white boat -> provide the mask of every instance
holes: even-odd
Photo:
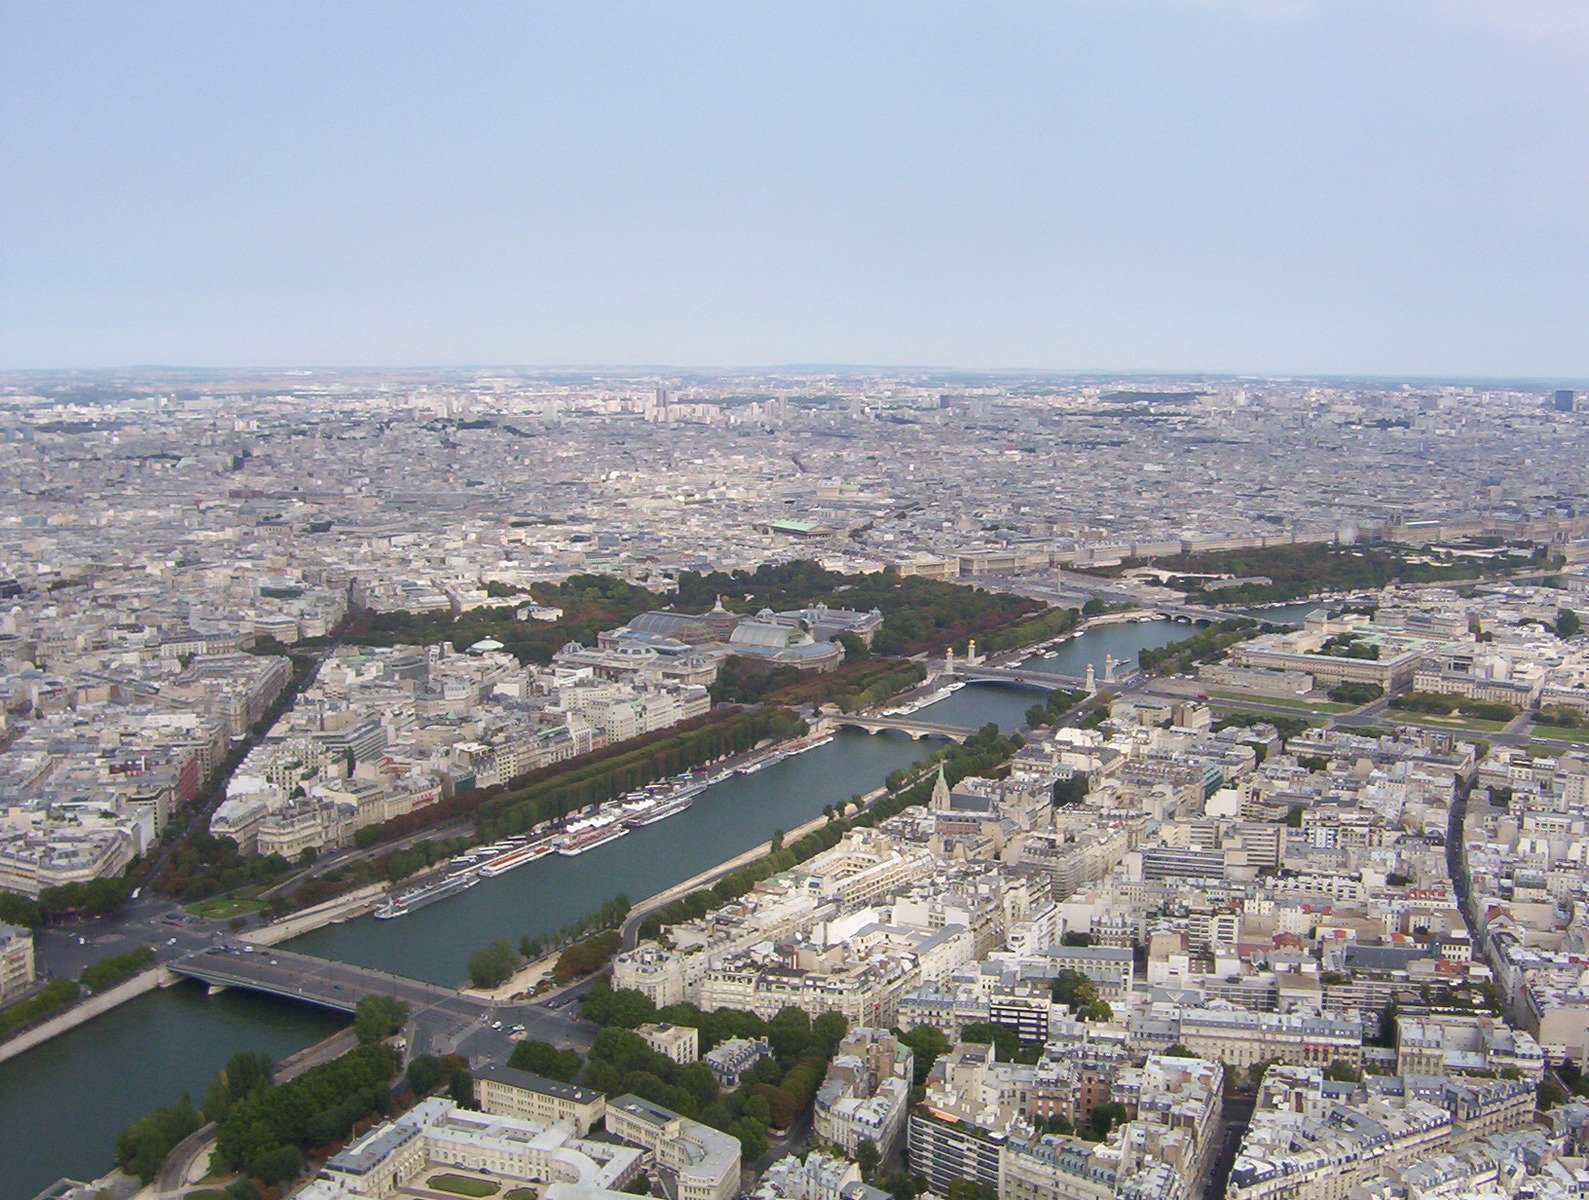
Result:
[[[559,854],[573,856],[626,835],[630,831],[627,825],[615,818],[608,818],[599,825],[590,827],[563,840],[557,848]]]
[[[517,867],[536,860],[552,852],[553,848],[549,840],[531,844],[522,844],[482,865],[479,869],[480,875],[487,878],[494,878]]]
[[[632,829],[658,822],[685,810],[693,805],[694,793],[682,795],[671,800],[662,802],[647,811],[643,811],[626,819],[625,824]]]
[[[379,919],[389,919],[407,914],[412,911],[468,889],[479,882],[479,876],[474,870],[463,873],[454,873],[439,881],[409,889],[390,899],[373,913]]]

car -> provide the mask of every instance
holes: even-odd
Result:
[[[492,1022],[491,1027],[495,1030],[501,1030],[503,1027],[503,1022],[499,1020]]]
[[[177,944],[177,939],[173,937],[173,938],[168,939],[167,944],[169,946],[173,946]]]

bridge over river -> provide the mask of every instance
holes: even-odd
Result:
[[[845,715],[828,719],[834,729],[851,728],[873,733],[891,730],[906,733],[913,739],[940,738],[962,743],[976,731],[959,725],[912,720],[907,717]]]
[[[1086,690],[1086,678],[1040,670],[998,666],[979,663],[974,665],[959,660],[953,666],[953,675],[966,681],[1005,682],[1016,683],[1053,690]]]
[[[389,996],[408,1005],[410,1013],[408,1035],[412,1054],[462,1053],[469,1057],[505,1055],[509,1031],[522,1024],[525,1036],[563,1046],[588,1047],[595,1030],[575,1017],[542,1003],[496,1002],[474,994],[386,972],[274,948],[229,941],[170,962],[171,972],[219,988],[238,988],[349,1014],[354,1012],[360,999],[373,995]]]

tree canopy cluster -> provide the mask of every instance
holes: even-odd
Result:
[[[508,981],[524,962],[508,938],[498,938],[477,950],[469,958],[467,968],[471,984],[477,988],[495,988]]]
[[[1475,700],[1459,696],[1416,691],[1391,698],[1389,706],[1397,710],[1431,714],[1463,716],[1485,720],[1506,722],[1516,717],[1521,710],[1517,706],[1501,702]]]
[[[526,960],[534,960],[549,951],[577,941],[591,933],[620,927],[630,912],[631,906],[628,895],[620,893],[605,902],[595,910],[549,933],[532,937],[527,935],[520,940],[519,951]]]
[[[659,595],[613,576],[580,574],[558,583],[538,583],[531,586],[523,601],[561,608],[564,614],[555,622],[516,619],[514,607],[482,607],[464,611],[454,619],[452,613],[366,612],[352,619],[344,636],[353,643],[373,646],[428,645],[448,640],[461,649],[488,638],[498,641],[522,663],[544,665],[568,642],[595,643],[598,633],[626,623],[636,616],[659,605]],[[524,594],[518,589],[491,583],[486,590],[493,595]]]
[[[747,1162],[767,1151],[769,1130],[789,1130],[810,1108],[831,1060],[849,1027],[841,1013],[823,1013],[814,1018],[794,1006],[783,1009],[769,1020],[741,1010],[721,1009],[705,1012],[687,1003],[658,1008],[641,993],[597,986],[582,1001],[583,1016],[603,1026],[594,1043],[582,1077],[586,1086],[612,1094],[632,1092],[738,1137]],[[773,1055],[753,1065],[734,1092],[723,1096],[709,1067],[700,1062],[682,1067],[649,1048],[632,1028],[655,1020],[698,1029],[702,1053],[731,1038],[767,1039]]]
[[[617,930],[609,930],[563,949],[554,966],[553,977],[559,983],[566,983],[595,971],[606,964],[621,948],[621,936]]]
[[[1162,557],[1150,560],[1155,567],[1173,574],[1168,585],[1193,595],[1205,594],[1221,603],[1248,604],[1270,603],[1301,598],[1323,591],[1377,590],[1393,583],[1441,582],[1498,573],[1497,565],[1505,569],[1553,564],[1557,557],[1546,546],[1528,545],[1528,556],[1478,559],[1436,547],[1375,543],[1348,545],[1305,543]],[[1254,582],[1227,587],[1209,588],[1220,580],[1198,576],[1266,577],[1270,583]],[[1501,544],[1499,539],[1474,539],[1474,548],[1493,548]],[[1144,564],[1140,559],[1121,566],[1120,570]]]
[[[834,704],[845,711],[855,711],[876,705],[924,680],[927,669],[920,663],[860,657],[850,654],[836,670],[823,672],[805,671],[790,665],[771,667],[739,655],[724,659],[709,692],[716,703],[776,703],[790,706]],[[857,639],[849,639],[846,645],[858,645]]]
[[[400,1032],[407,1022],[410,1010],[407,1003],[392,997],[376,994],[362,997],[356,1006],[353,1027],[357,1040],[361,1045],[375,1043]]]
[[[730,611],[755,612],[765,607],[785,611],[821,602],[860,611],[878,609],[885,619],[874,637],[871,650],[879,655],[908,655],[934,651],[975,638],[982,642],[987,634],[1043,607],[1036,601],[917,576],[902,576],[892,568],[877,573],[849,575],[827,570],[807,559],[783,564],[764,564],[753,571],[681,573],[678,579],[677,605],[684,611],[701,611],[720,599]]]
[[[479,835],[489,841],[525,831],[546,820],[560,819],[583,808],[614,799],[646,784],[701,765],[726,754],[746,752],[764,739],[783,739],[807,732],[806,722],[787,709],[773,708],[728,714],[620,754],[591,762],[529,786],[509,789],[485,801],[478,809]]]
[[[161,892],[184,901],[202,900],[225,892],[275,882],[294,869],[287,859],[279,855],[243,855],[232,838],[215,836],[201,829],[189,837],[175,850],[153,885]]]
[[[1209,625],[1190,637],[1163,647],[1142,649],[1138,656],[1139,665],[1144,672],[1174,673],[1193,663],[1213,660],[1230,646],[1249,637],[1258,630],[1259,622],[1249,618],[1228,618]]]
[[[240,1091],[244,1080],[233,1082],[231,1075],[217,1098],[219,1128],[215,1156],[218,1166],[248,1173],[268,1185],[292,1179],[301,1167],[303,1149],[326,1146],[346,1138],[355,1128],[388,1111],[391,1097],[391,1082],[398,1062],[385,1045],[369,1042],[282,1085],[272,1083],[268,1074],[249,1074],[246,1091]]]

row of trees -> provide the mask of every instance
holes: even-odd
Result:
[[[376,883],[393,883],[446,861],[468,846],[472,839],[460,836],[451,838],[422,839],[401,850],[393,850],[369,859],[361,859],[343,864],[304,882],[288,897],[273,897],[267,905],[267,914],[273,916],[290,909],[308,907],[354,889]]]
[[[738,716],[737,710],[713,713],[611,746],[606,746],[583,755],[535,769],[507,782],[458,792],[422,809],[395,817],[377,826],[367,826],[356,834],[356,843],[365,846],[409,836],[424,829],[466,818],[473,818],[487,802],[505,796],[516,796],[530,789],[587,775],[597,770],[603,764],[611,764],[668,744],[683,735],[699,729],[728,724]]]
[[[618,935],[610,932],[621,926],[632,908],[628,896],[620,893],[586,915],[548,934],[522,937],[516,949],[507,938],[499,938],[476,951],[469,960],[468,969],[472,986],[491,989],[506,982],[525,962],[541,957],[550,950],[566,947],[554,968],[554,977],[562,983],[601,967],[616,952]]]
[[[0,892],[0,922],[35,929],[51,921],[80,916],[104,916],[117,910],[129,900],[134,884],[128,877],[119,876],[43,889],[37,900],[9,892]]]
[[[1052,691],[1044,700],[1029,706],[1024,717],[1026,724],[1030,729],[1053,725],[1068,711],[1086,698],[1086,693],[1061,690]]]
[[[1521,710],[1517,706],[1500,702],[1487,702],[1451,695],[1415,691],[1391,698],[1389,706],[1397,710],[1431,714],[1464,716],[1479,719],[1505,722],[1515,718]]]
[[[1528,555],[1481,561],[1431,547],[1404,547],[1379,542],[1354,545],[1300,544],[1163,557],[1152,560],[1154,566],[1175,574],[1169,585],[1196,595],[1218,580],[1195,577],[1201,575],[1268,578],[1269,583],[1255,582],[1220,588],[1208,594],[1222,603],[1247,604],[1272,603],[1304,597],[1323,591],[1374,591],[1392,583],[1438,582],[1496,573],[1496,563],[1507,569],[1552,564],[1558,559],[1545,546],[1529,546]]]
[[[602,904],[599,908],[549,933],[533,937],[522,937],[518,949],[525,959],[533,960],[550,951],[572,943],[591,933],[620,927],[632,909],[628,895],[620,893]]]
[[[98,993],[154,965],[157,957],[149,946],[139,946],[127,952],[92,964],[85,968],[77,980],[59,979],[50,981],[34,995],[0,1010],[0,1038],[44,1018],[79,999],[84,989],[92,993]]]
[[[136,947],[122,954],[98,961],[83,969],[79,977],[79,983],[93,993],[99,993],[154,965],[156,961],[156,955],[150,947],[145,945]]]
[[[659,741],[525,787],[508,790],[487,800],[478,810],[479,835],[489,841],[528,830],[544,821],[559,819],[586,807],[606,802],[651,782],[691,769],[727,754],[743,753],[767,738],[779,740],[804,734],[808,727],[798,715],[786,709],[774,708],[738,713],[676,733]]]
[[[246,1173],[269,1185],[294,1178],[302,1168],[302,1151],[340,1141],[389,1110],[391,1102],[391,1082],[398,1063],[393,1052],[380,1042],[369,1042],[327,1063],[312,1068],[288,1083],[276,1085],[265,1072],[226,1082],[216,1095],[218,1113],[205,1112],[219,1123],[215,1161],[219,1167]]]
[[[1139,653],[1139,664],[1144,672],[1174,673],[1196,662],[1210,661],[1217,657],[1228,647],[1251,636],[1260,623],[1250,618],[1228,618],[1208,625],[1189,638],[1163,647],[1143,649]]]
[[[924,805],[929,800],[935,779],[922,767],[941,762],[947,779],[952,784],[967,776],[981,775],[1007,760],[1024,743],[1018,734],[1001,735],[996,724],[989,723],[961,745],[946,748],[915,767],[890,773],[888,784],[893,791],[853,818],[837,818],[724,877],[711,887],[691,892],[647,916],[639,927],[640,938],[656,938],[664,927],[695,919],[749,892],[758,882],[794,866],[837,844],[845,832],[859,826],[871,826],[909,807]],[[906,787],[912,773],[924,776]]]
[[[1080,623],[1082,612],[1073,608],[1047,610],[988,633],[979,638],[979,649],[989,653],[996,653],[1051,639],[1069,631]]]

